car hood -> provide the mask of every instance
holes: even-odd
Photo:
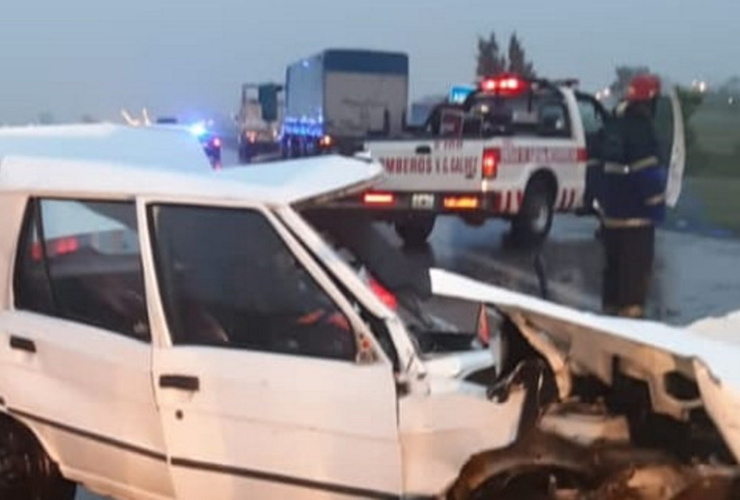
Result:
[[[279,188],[286,202],[300,209],[306,206],[310,206],[366,189],[379,181],[383,173],[383,169],[380,163],[365,159],[336,156],[321,156],[310,158],[266,163],[255,166],[228,168],[218,172],[219,177],[268,188]]]
[[[430,274],[434,294],[487,304],[512,320],[529,342],[546,360],[554,373],[561,400],[571,395],[573,375],[592,375],[606,384],[611,383],[615,368],[649,385],[652,410],[679,419],[687,419],[690,411],[703,406],[719,430],[734,457],[740,461],[740,368],[737,361],[740,356],[740,345],[734,342],[711,337],[686,328],[673,327],[651,321],[609,317],[577,310],[480,282],[439,269],[431,269]],[[687,382],[697,389],[695,395],[678,394],[670,382],[676,379]]]

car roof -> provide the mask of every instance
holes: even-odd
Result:
[[[10,156],[26,156],[138,164],[155,166],[161,164],[177,164],[179,169],[201,170],[210,168],[210,164],[199,141],[184,128],[154,127],[139,127],[111,124],[76,124],[70,125],[16,127],[0,127],[0,158]]]
[[[290,204],[365,185],[381,175],[381,164],[358,159],[330,156],[270,163],[261,165],[213,170],[209,164],[202,165],[200,159],[206,157],[196,139],[194,148],[184,146],[183,137],[187,137],[187,144],[194,140],[192,136],[149,128],[137,129],[133,138],[130,133],[108,134],[110,129],[90,128],[85,131],[73,126],[65,130],[63,126],[34,135],[34,130],[14,135],[22,141],[13,141],[14,134],[0,129],[0,192],[15,192],[50,195],[70,195],[90,197],[132,197],[140,195],[153,195],[173,197],[244,200],[274,204]],[[83,141],[86,135],[95,145],[86,148]],[[150,160],[147,156],[148,151],[156,159]]]

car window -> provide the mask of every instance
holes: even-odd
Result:
[[[45,314],[102,328],[141,340],[150,340],[142,268],[138,240],[135,204],[130,202],[88,201],[49,199],[33,199],[28,203],[17,259],[14,286],[16,308]]]
[[[483,117],[483,136],[500,135],[567,137],[571,136],[570,123],[566,106],[561,95],[549,89],[545,89],[514,96],[498,96],[482,94],[474,99],[471,109],[471,115]]]
[[[154,250],[161,290],[173,344],[203,344],[335,359],[354,360],[356,355],[355,337],[347,319],[296,258],[263,214],[252,210],[199,207],[176,205],[158,205],[150,209]]]
[[[585,134],[592,135],[598,133],[603,128],[604,124],[603,116],[601,114],[593,103],[579,98],[578,102],[578,106],[584,128]]]

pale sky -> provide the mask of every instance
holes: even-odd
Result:
[[[138,108],[145,105],[155,114],[181,114],[190,110],[210,110],[230,114],[236,109],[241,81],[282,80],[287,63],[327,48],[368,48],[404,51],[410,55],[412,97],[444,93],[453,84],[471,82],[475,69],[476,38],[493,30],[504,43],[515,29],[538,72],[545,77],[577,77],[588,91],[610,83],[616,63],[643,64],[683,82],[700,76],[716,82],[740,72],[740,1],[736,0],[457,0],[267,0],[212,0],[197,2],[186,0],[4,0],[0,16],[0,123],[20,123],[36,118],[40,111],[51,111],[60,120],[76,119],[86,112],[105,119],[115,119],[121,107]]]

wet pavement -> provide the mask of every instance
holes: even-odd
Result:
[[[740,308],[740,239],[707,237],[685,232],[659,229],[656,240],[656,259],[648,309],[651,318],[678,325],[686,324],[711,315],[722,315]],[[429,264],[449,269],[478,279],[539,296],[541,288],[534,266],[536,252],[512,249],[504,242],[508,226],[504,221],[492,221],[479,228],[468,227],[455,218],[442,218],[438,222],[426,251],[418,252]],[[598,310],[600,306],[602,255],[601,243],[593,236],[598,225],[595,219],[562,215],[556,217],[552,234],[541,250],[550,300],[583,309]]]

